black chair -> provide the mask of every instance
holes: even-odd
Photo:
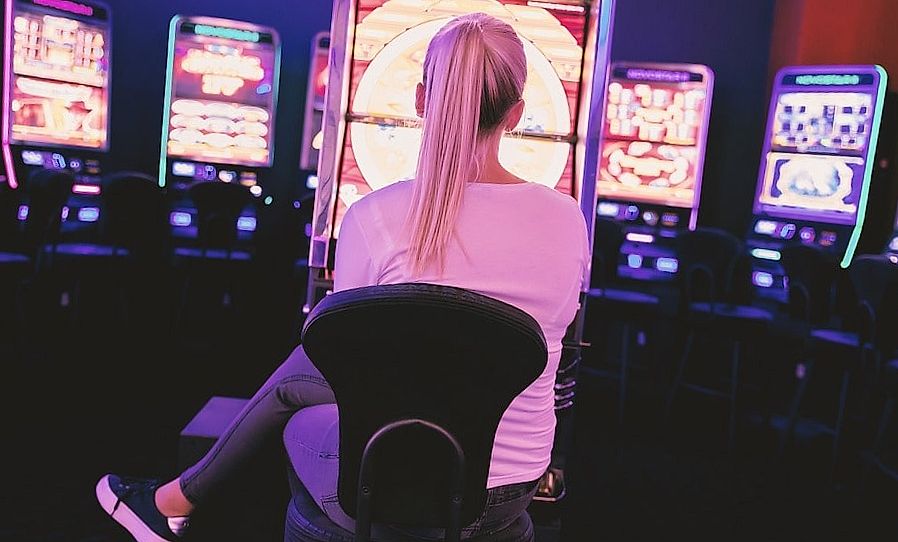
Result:
[[[682,233],[676,241],[679,258],[679,280],[681,289],[680,318],[688,328],[684,351],[666,400],[664,415],[665,423],[669,420],[674,399],[681,386],[703,394],[727,399],[729,403],[728,444],[730,449],[734,448],[738,418],[738,397],[741,359],[744,345],[766,335],[773,317],[769,311],[736,302],[735,292],[742,291],[736,279],[748,281],[737,273],[744,251],[741,241],[725,231],[702,227],[695,231]],[[698,330],[708,336],[726,341],[730,344],[729,375],[729,387],[725,391],[712,387],[682,382]]]
[[[869,477],[871,469],[875,467],[882,473],[894,480],[898,481],[898,464],[890,464],[884,455],[890,451],[894,454],[895,450],[895,438],[887,440],[893,445],[891,451],[886,448],[887,436],[898,401],[898,357],[884,364],[882,371],[882,385],[885,396],[885,402],[879,418],[878,426],[870,452],[866,454],[864,458],[867,464],[864,474],[864,482]]]
[[[237,184],[217,182],[203,182],[193,185],[187,193],[197,209],[197,232],[198,250],[191,250],[184,248],[177,249],[175,255],[182,257],[196,257],[223,260],[248,260],[250,256],[247,252],[237,250],[238,231],[237,226],[238,220],[245,207],[253,201],[253,196],[247,187]]]
[[[865,373],[878,372],[878,359],[889,359],[898,344],[895,332],[898,327],[898,311],[891,309],[898,301],[898,268],[886,256],[860,256],[848,267],[851,283],[858,300],[858,306],[854,316],[840,328],[826,327],[809,329],[809,353],[803,377],[799,382],[792,402],[787,427],[780,444],[780,456],[794,434],[803,400],[812,377],[823,368],[836,371],[841,375],[836,414],[833,425],[823,427],[833,437],[830,468],[830,479],[834,476],[841,456],[846,412],[852,380]],[[820,282],[838,272],[835,263],[810,258],[812,265],[806,265],[806,277],[790,276],[790,288],[801,286],[798,292],[811,292],[807,286],[812,280]]]
[[[25,183],[28,211],[23,230],[23,250],[34,257],[37,268],[41,270],[46,264],[52,263],[52,257],[60,240],[60,232],[63,219],[63,210],[71,194],[75,180],[71,172],[41,169],[31,173]]]
[[[238,220],[245,207],[254,199],[247,186],[216,181],[198,183],[191,187],[188,193],[197,210],[197,246],[175,247],[173,254],[175,266],[181,268],[185,274],[182,285],[181,299],[174,319],[176,323],[184,321],[192,298],[196,298],[192,305],[204,305],[198,301],[203,296],[195,295],[194,283],[199,284],[207,297],[219,300],[214,303],[219,309],[231,307],[237,286],[244,283],[243,275],[253,256],[249,250],[238,249]]]
[[[369,541],[371,525],[410,528],[445,527],[445,541],[458,541],[461,529],[480,515],[487,501],[486,483],[492,448],[499,420],[512,400],[541,374],[547,361],[547,348],[538,323],[515,307],[465,290],[425,284],[405,284],[363,288],[332,294],[316,306],[305,323],[303,343],[306,352],[334,389],[339,413],[339,464],[338,495],[341,508],[357,521],[355,536],[332,524],[300,490],[289,507],[285,541]],[[525,511],[505,532],[473,539],[482,542],[533,540],[533,527]],[[412,540],[398,533],[379,540]]]
[[[656,322],[660,315],[660,302],[659,297],[642,292],[615,287],[618,280],[618,263],[621,247],[624,241],[624,231],[618,223],[610,219],[598,218],[595,223],[595,233],[591,279],[591,287],[588,293],[587,319],[591,321],[620,322],[623,327],[620,342],[619,367],[617,376],[619,381],[618,408],[618,423],[623,425],[625,414],[626,398],[630,365],[629,352],[637,332]]]
[[[92,242],[64,242],[44,247],[45,252],[52,253],[52,265],[62,275],[73,278],[68,304],[77,309],[80,305],[82,283],[85,278],[101,277],[104,284],[115,282],[123,316],[128,317],[125,282],[151,271],[150,267],[160,262],[165,239],[165,220],[164,195],[155,178],[139,172],[125,171],[112,174],[104,178],[101,198],[102,208],[99,231]]]

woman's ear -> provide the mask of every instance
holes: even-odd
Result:
[[[425,96],[426,94],[424,84],[419,82],[416,87],[415,105],[417,116],[423,119],[424,115],[425,103]]]
[[[519,123],[523,115],[525,107],[525,103],[522,98],[510,108],[506,116],[505,122],[503,127],[505,131],[513,131]]]

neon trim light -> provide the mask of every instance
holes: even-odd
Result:
[[[91,17],[94,15],[93,7],[67,0],[33,0],[34,4],[52,8],[71,13]]]
[[[94,195],[99,195],[101,192],[101,187],[98,185],[75,184],[72,189],[73,193],[79,194]]]
[[[166,183],[167,165],[167,153],[168,129],[170,122],[171,99],[173,88],[174,50],[177,30],[177,26],[181,20],[179,16],[174,16],[170,22],[169,29],[169,37],[166,64],[166,71],[162,128],[161,143],[160,148],[159,175],[158,182],[159,186],[164,188]]]
[[[880,65],[874,65],[879,77],[876,103],[865,166],[864,177],[865,181],[862,187],[858,205],[859,209],[857,216],[856,225],[852,232],[847,248],[840,264],[841,269],[847,268],[850,264],[862,233],[869,193],[870,183],[877,145],[888,78],[886,71]]]
[[[12,58],[12,42],[13,38],[12,21],[13,0],[5,1],[4,20],[3,84],[2,117],[2,154],[9,186],[12,189],[16,189],[18,184],[15,172],[15,164],[13,160],[10,145],[11,86]]]
[[[795,81],[797,85],[827,86],[858,85],[860,82],[860,76],[853,74],[806,74],[796,76]]]
[[[261,36],[258,32],[233,28],[228,28],[202,24],[197,24],[193,31],[198,35],[251,42],[259,42]]]
[[[756,258],[768,260],[773,261],[779,261],[781,258],[781,253],[776,250],[761,248],[755,248],[751,250],[751,255]]]

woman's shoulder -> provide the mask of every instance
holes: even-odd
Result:
[[[409,198],[411,193],[412,185],[411,181],[403,180],[386,186],[373,191],[361,198],[350,207],[357,213],[368,213],[375,209],[388,211],[392,208],[397,207],[407,208]]]

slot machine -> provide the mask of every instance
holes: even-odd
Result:
[[[11,192],[21,189],[31,172],[40,169],[67,170],[75,176],[73,191],[63,212],[63,232],[90,231],[100,217],[101,176],[109,147],[109,136],[112,13],[106,4],[93,0],[6,0],[4,22],[2,141],[3,175],[0,180]],[[28,213],[27,200],[17,207],[17,219],[24,222]]]
[[[324,111],[329,67],[328,63],[329,57],[330,40],[328,32],[320,32],[314,36],[312,42],[308,83],[305,106],[300,165],[300,170],[315,172],[311,175],[312,179],[307,181],[307,188],[315,189],[319,153],[323,142],[322,120]]]
[[[177,15],[170,23],[159,179],[159,184],[174,194],[175,202],[169,217],[173,236],[184,239],[196,238],[196,212],[187,196],[187,190],[196,183],[207,182],[238,183],[248,187],[252,195],[270,204],[272,198],[264,193],[264,178],[273,163],[275,117],[277,102],[280,65],[280,39],[274,29],[245,22],[215,18]],[[254,207],[248,206],[236,223],[240,240],[251,239],[257,223]]]
[[[597,127],[601,113],[613,1],[564,0],[544,2],[521,0],[336,0],[334,6],[331,34],[330,72],[311,238],[308,310],[332,288],[334,249],[346,209],[372,191],[414,175],[420,136],[414,105],[415,85],[422,80],[424,54],[431,38],[452,17],[471,12],[484,12],[510,23],[523,39],[529,72],[524,94],[526,110],[515,136],[503,138],[499,159],[518,177],[545,184],[580,200],[590,226],[594,212],[595,171],[598,141]]]
[[[619,265],[619,276],[639,280],[670,280],[679,268],[674,244],[678,231],[695,229],[699,207],[704,159],[713,89],[713,71],[705,65],[619,62],[612,65],[606,97],[598,183],[597,215],[615,220],[623,226],[625,234]]]
[[[875,65],[853,66],[797,66],[784,68],[777,72],[772,95],[750,229],[747,236],[747,244],[752,260],[752,281],[761,297],[785,301],[787,282],[780,262],[782,246],[794,243],[816,245],[836,257],[842,268],[849,267],[862,232],[885,95],[887,75],[882,67]]]

